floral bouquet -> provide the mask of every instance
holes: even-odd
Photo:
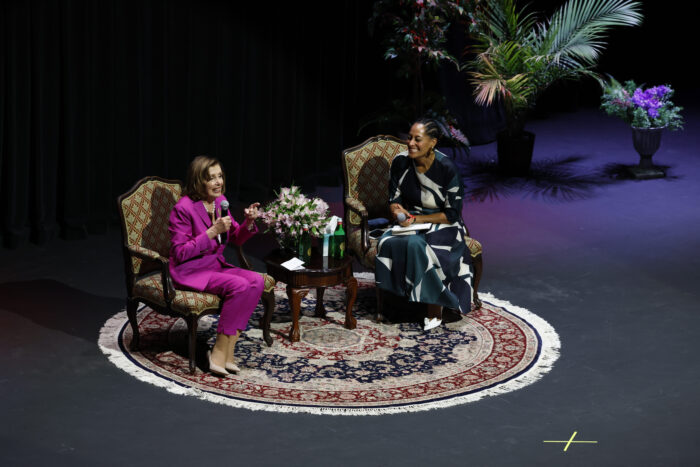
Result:
[[[318,237],[322,235],[322,230],[327,223],[329,215],[329,205],[320,198],[309,198],[302,194],[300,188],[296,186],[282,187],[277,194],[277,198],[266,205],[261,215],[261,219],[268,227],[265,232],[273,231],[282,247],[293,248],[301,236],[304,224],[308,226],[310,235]]]
[[[610,83],[604,85],[601,107],[607,114],[619,117],[633,127],[638,128],[668,128],[674,130],[682,128],[683,120],[680,114],[682,108],[674,105],[670,100],[674,91],[670,86],[662,85],[649,88],[645,90],[640,86],[638,86],[631,80],[621,84],[611,77]]]

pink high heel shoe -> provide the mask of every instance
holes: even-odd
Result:
[[[240,369],[235,363],[231,362],[226,362],[225,367],[229,372],[238,373],[241,371]]]
[[[209,363],[209,371],[214,374],[220,376],[228,376],[230,373],[227,372],[226,369],[212,362],[211,356],[211,352],[210,350],[206,352],[208,357]]]

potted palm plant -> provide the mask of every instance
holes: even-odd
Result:
[[[467,66],[474,86],[475,101],[481,105],[502,104],[506,118],[505,129],[497,135],[499,168],[511,175],[524,175],[528,173],[532,157],[535,135],[524,128],[527,113],[534,108],[537,98],[553,83],[564,79],[575,80],[588,76],[602,82],[602,77],[593,70],[605,45],[605,35],[613,26],[635,26],[642,22],[641,3],[629,0],[569,0],[546,21],[538,21],[536,15],[517,8],[514,0],[492,0],[480,12],[479,29],[477,33],[476,58]]]

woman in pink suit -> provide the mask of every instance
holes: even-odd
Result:
[[[230,215],[221,216],[221,202],[225,200],[225,177],[220,163],[217,159],[206,156],[198,156],[190,164],[182,197],[174,207],[170,215],[169,230],[171,235],[170,274],[178,287],[220,295],[223,300],[217,331],[216,343],[208,354],[210,371],[215,374],[224,376],[239,370],[234,361],[234,348],[241,330],[245,330],[247,323],[263,293],[263,278],[259,273],[236,267],[226,263],[223,253],[225,246],[224,237],[229,243],[240,245],[258,232],[254,221],[258,216],[259,203],[252,203],[245,211],[245,221],[239,225]]]

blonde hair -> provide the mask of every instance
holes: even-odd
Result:
[[[223,180],[222,193],[225,192],[225,176],[223,171],[223,167],[219,160],[213,157],[202,155],[198,155],[190,164],[187,172],[187,176],[184,188],[183,195],[189,196],[194,201],[198,201],[206,198],[206,184],[209,180],[209,168],[219,165],[222,171]]]

